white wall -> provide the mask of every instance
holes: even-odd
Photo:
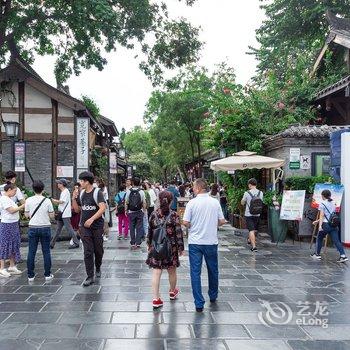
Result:
[[[28,133],[52,133],[52,116],[48,114],[26,114],[25,117],[25,132]]]
[[[25,108],[50,108],[52,107],[51,98],[42,93],[30,86],[30,85],[26,84],[25,87]]]
[[[58,123],[58,134],[61,135],[69,135],[74,136],[74,123]]]

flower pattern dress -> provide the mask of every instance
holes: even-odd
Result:
[[[172,255],[170,260],[168,259],[159,260],[154,258],[152,255],[152,240],[154,231],[160,223],[162,225],[167,216],[162,215],[160,208],[151,214],[149,221],[149,227],[147,239],[147,243],[150,249],[146,263],[151,268],[163,269],[167,269],[173,267],[180,267],[179,255],[184,249],[183,233],[181,228],[180,219],[178,215],[175,211],[171,211],[170,215],[167,221],[166,228],[167,234],[172,246]]]

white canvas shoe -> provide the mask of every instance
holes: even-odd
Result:
[[[8,278],[12,275],[7,271],[5,270],[7,269],[0,269],[0,277],[3,277]]]
[[[45,281],[48,282],[46,281],[51,281],[54,277],[53,273],[52,275],[51,273],[50,276],[45,276]]]
[[[11,267],[10,267],[6,270],[12,275],[18,275],[22,274],[22,271],[20,270],[15,266]]]

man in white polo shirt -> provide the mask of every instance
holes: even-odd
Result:
[[[218,280],[219,276],[218,269],[218,226],[224,225],[225,219],[219,201],[209,196],[207,191],[208,185],[204,179],[197,179],[194,183],[193,189],[196,197],[187,204],[183,220],[185,226],[189,228],[189,239],[188,237],[191,281],[193,295],[197,312],[202,312],[205,301],[202,294],[201,283],[201,272],[203,257],[204,256],[208,272],[209,288],[208,294],[211,302],[214,303],[218,295]]]

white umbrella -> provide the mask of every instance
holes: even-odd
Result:
[[[285,164],[284,160],[263,156],[258,155],[254,152],[242,151],[237,153],[232,156],[226,158],[211,162],[210,166],[212,170],[217,171],[229,171],[251,169],[272,169],[272,183],[273,189],[275,189],[276,183],[283,175],[283,171],[281,169],[276,179],[275,169],[279,168]]]
[[[226,158],[211,162],[210,166],[212,170],[217,171],[231,171],[235,170],[256,169],[260,169],[264,168],[268,169],[279,168],[285,164],[284,160],[263,156],[257,155],[257,153],[253,152],[242,151],[234,154],[234,155]]]

